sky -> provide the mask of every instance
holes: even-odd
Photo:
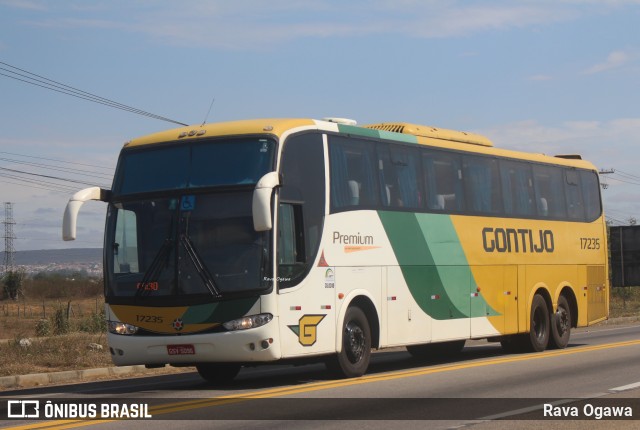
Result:
[[[640,113],[638,99],[640,92],[640,0],[353,0],[349,1],[255,0],[93,0],[0,0],[0,202],[12,202],[16,250],[101,246],[106,206],[99,202],[88,202],[80,212],[77,242],[61,241],[61,218],[70,195],[89,184],[109,185],[122,144],[135,137],[176,127],[172,123],[58,93],[17,80],[14,67],[143,111],[188,124],[201,124],[214,100],[207,122],[255,118],[296,117],[348,117],[361,124],[400,121],[479,133],[488,136],[497,147],[550,154],[579,154],[610,174],[602,175],[605,212],[614,225],[627,225],[640,215]],[[51,177],[70,179],[78,182],[62,182]]]

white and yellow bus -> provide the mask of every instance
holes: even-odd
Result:
[[[210,124],[176,129],[132,140],[122,148],[111,191],[92,188],[75,193],[68,204],[63,225],[63,239],[74,240],[78,210],[87,199],[108,202],[104,249],[105,296],[111,354],[116,365],[195,366],[205,379],[217,383],[235,378],[241,366],[304,358],[323,360],[349,378],[366,373],[372,349],[405,346],[413,356],[432,356],[460,350],[467,339],[499,340],[506,349],[542,351],[549,347],[566,348],[572,327],[586,326],[608,318],[607,242],[597,169],[577,156],[555,157],[497,149],[483,136],[403,123],[386,123],[360,127],[350,120],[267,119]]]

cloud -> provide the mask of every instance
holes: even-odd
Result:
[[[631,172],[636,175],[636,160],[633,156],[635,149],[640,147],[640,117],[636,118],[621,118],[608,121],[569,121],[554,125],[547,125],[531,120],[515,122],[487,129],[476,131],[489,137],[494,143],[496,147],[521,151],[551,155],[562,154],[579,154],[585,159],[592,162],[599,169],[613,169],[617,172]],[[606,211],[625,214],[624,217],[640,214],[640,180],[635,176],[631,179],[626,179],[617,174],[601,176],[601,181],[610,185],[602,192]]]
[[[536,152],[549,154],[572,153],[582,154],[585,158],[600,162],[607,160],[618,163],[635,163],[635,159],[631,161],[627,155],[629,148],[640,146],[640,118],[621,118],[608,121],[568,121],[555,125],[545,125],[533,120],[518,121],[479,131],[491,138],[498,147],[531,152]],[[620,155],[620,159],[612,159]]]
[[[0,0],[0,5],[9,7],[13,8],[22,9],[43,11],[47,9],[46,5],[41,1],[31,0]]]
[[[239,0],[234,2],[202,0],[193,0],[186,4],[164,0],[150,4],[145,1],[131,1],[109,8],[105,2],[99,7],[91,8],[57,5],[57,15],[39,21],[37,17],[30,24],[60,28],[118,29],[132,33],[143,34],[164,44],[232,49],[262,49],[305,38],[338,38],[377,35],[399,35],[412,38],[439,38],[464,37],[484,32],[553,24],[575,19],[595,9],[609,8],[628,2],[617,2],[613,5],[593,3],[590,8],[581,8],[572,1],[518,1],[494,0],[480,3],[457,0],[388,0],[340,2],[336,0],[319,2],[295,0]]]
[[[610,53],[605,61],[597,64],[591,67],[584,71],[585,74],[595,74],[611,70],[620,68],[627,64],[632,59],[631,55],[625,52],[621,51],[615,51]]]

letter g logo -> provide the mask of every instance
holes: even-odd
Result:
[[[304,315],[299,320],[299,325],[295,326],[288,326],[294,333],[298,335],[299,343],[304,346],[311,346],[315,344],[317,340],[317,327],[326,315]]]

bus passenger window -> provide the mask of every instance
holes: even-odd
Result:
[[[528,216],[536,216],[536,207],[534,204],[534,197],[532,173],[530,164],[522,162],[506,160],[499,161],[502,186],[502,194],[505,214],[509,215]]]
[[[586,221],[589,222],[595,221],[601,214],[602,210],[600,200],[600,187],[597,175],[594,171],[580,171],[580,180],[586,215]]]
[[[468,155],[463,157],[463,174],[465,185],[465,194],[467,198],[467,207],[469,211],[487,214],[496,214],[502,211],[502,196],[501,198],[498,164],[497,160],[492,158]]]
[[[384,144],[378,146],[379,161],[378,159],[379,171],[379,177],[383,206],[400,207],[412,209],[416,209],[422,207],[422,193],[420,188],[418,159],[414,148],[409,148]]]
[[[565,170],[565,190],[567,205],[567,214],[569,219],[583,221],[585,217],[582,193],[579,184],[579,174],[575,169]]]
[[[331,205],[332,210],[358,206],[371,207],[376,205],[378,200],[374,169],[373,145],[365,141],[339,136],[332,136],[330,142]]]
[[[423,165],[427,195],[427,207],[431,210],[450,212],[457,212],[464,209],[464,205],[462,181],[462,171],[460,165],[459,157],[454,155],[432,153],[428,152],[423,154]]]
[[[538,215],[542,217],[548,217],[558,219],[566,218],[567,214],[566,205],[566,201],[564,193],[564,171],[558,167],[541,165],[533,165],[534,181],[534,187],[536,196]]]

